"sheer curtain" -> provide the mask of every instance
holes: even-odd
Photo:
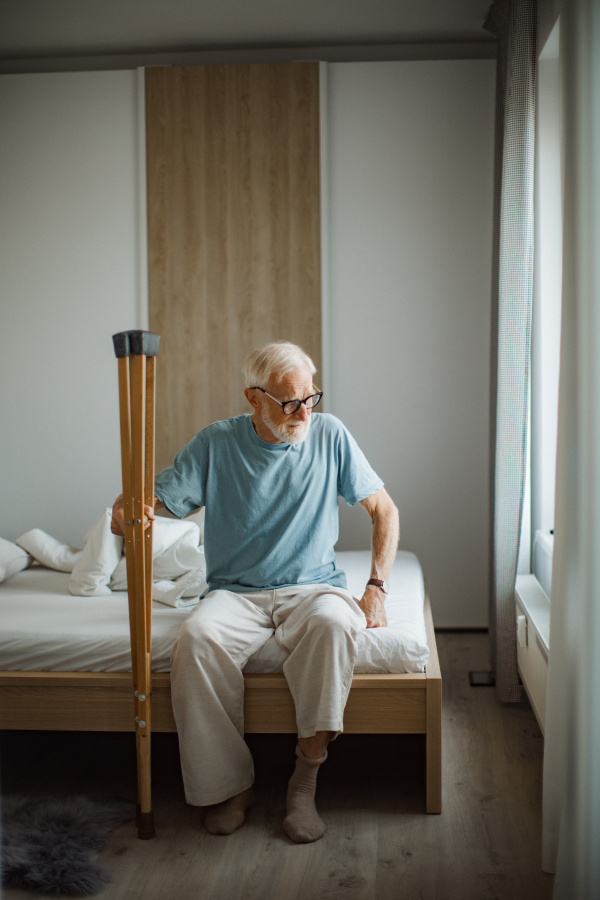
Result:
[[[495,333],[492,337],[493,353],[496,357],[493,375],[496,389],[491,405],[495,410],[494,460],[493,511],[493,582],[491,594],[490,627],[492,659],[499,699],[513,703],[521,699],[517,670],[515,606],[514,591],[517,569],[526,478],[532,290],[533,286],[535,93],[536,65],[536,0],[495,0],[484,26],[499,40],[498,64],[495,199],[496,208],[492,321]]]
[[[557,872],[554,900],[596,900],[600,895],[600,3],[595,0],[567,0],[561,8],[562,113],[564,144],[564,203],[563,292],[555,528],[544,770],[543,826],[543,869]]]

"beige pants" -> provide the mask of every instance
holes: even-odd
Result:
[[[216,804],[252,786],[254,775],[252,756],[244,740],[244,685],[242,669],[250,657],[275,633],[276,640],[291,654],[284,664],[284,673],[294,699],[299,737],[311,737],[318,731],[332,731],[337,735],[342,731],[344,710],[350,688],[357,651],[356,634],[367,626],[364,615],[349,591],[326,585],[308,585],[240,594],[222,590],[211,592],[199,604],[184,623],[172,652],[171,666],[172,702],[179,738],[181,762],[187,803],[200,806]]]

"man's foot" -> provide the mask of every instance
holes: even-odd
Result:
[[[246,810],[254,804],[254,796],[252,788],[248,789],[220,803],[209,807],[205,819],[205,827],[208,832],[215,835],[229,835],[239,828],[244,822]]]
[[[316,789],[317,776],[319,767],[327,758],[327,750],[319,759],[313,759],[305,756],[298,746],[296,752],[297,758],[295,770],[289,782],[287,797],[287,816],[283,824],[285,831],[294,842],[303,843],[313,842],[322,837],[325,831],[325,824],[317,813],[314,801]]]

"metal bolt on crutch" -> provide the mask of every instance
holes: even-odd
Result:
[[[122,475],[125,524],[124,528],[129,608],[133,686],[133,714],[136,736],[138,795],[136,821],[139,839],[155,838],[154,820],[151,799],[151,650],[152,554],[152,524],[144,530],[144,505],[153,506],[154,492],[155,358],[158,352],[160,336],[151,332],[132,330],[113,335],[114,350],[118,361]]]

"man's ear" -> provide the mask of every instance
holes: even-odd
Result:
[[[244,393],[248,401],[252,407],[256,410],[258,410],[260,406],[260,402],[256,395],[255,389],[251,388],[245,388]]]

